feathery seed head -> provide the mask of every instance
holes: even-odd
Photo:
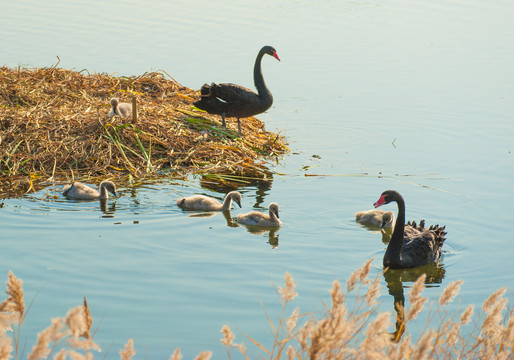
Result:
[[[287,303],[293,300],[298,294],[295,290],[296,285],[295,282],[294,278],[292,276],[289,272],[285,272],[285,287],[279,287],[279,292],[282,297],[286,303]]]
[[[121,360],[131,360],[134,355],[136,354],[135,350],[133,346],[133,339],[129,339],[127,343],[125,345],[124,349],[119,351],[120,356]]]
[[[169,360],[182,360],[182,356],[181,352],[179,348],[177,348],[172,355]]]
[[[201,352],[195,359],[196,360],[210,360],[211,356],[212,356],[212,352],[210,351],[203,351],[205,352]]]
[[[458,280],[449,284],[445,289],[441,295],[439,299],[439,304],[444,306],[445,305],[451,302],[459,292],[461,286],[463,282],[462,280]]]
[[[223,333],[223,338],[219,340],[223,345],[228,346],[232,345],[233,341],[235,338],[235,336],[231,330],[227,325],[224,325],[221,330],[222,335]]]

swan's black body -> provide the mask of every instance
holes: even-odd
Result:
[[[264,81],[261,69],[261,60],[264,55],[268,54],[280,60],[274,48],[270,46],[265,46],[259,52],[256,59],[254,69],[254,81],[258,94],[244,87],[234,84],[229,83],[217,84],[213,83],[210,85],[204,84],[201,89],[201,99],[193,104],[198,108],[213,114],[222,115],[222,126],[226,127],[225,117],[234,117],[238,118],[238,130],[241,135],[241,129],[240,118],[250,117],[261,113],[270,108],[273,102],[273,98]]]
[[[445,226],[441,227],[437,225],[425,228],[423,219],[418,226],[415,222],[405,224],[405,203],[403,198],[397,191],[389,190],[382,193],[381,198],[373,205],[377,207],[392,201],[396,202],[399,209],[395,226],[383,260],[384,267],[395,268],[410,268],[422,266],[435,261],[439,259],[442,247],[445,240]]]

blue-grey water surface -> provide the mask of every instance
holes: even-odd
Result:
[[[459,300],[449,306],[450,311],[483,301],[495,289],[509,285],[508,297],[512,300],[514,241],[512,233],[514,116],[514,3],[510,1],[306,1],[299,0],[261,1],[45,1],[2,2],[2,22],[0,28],[0,65],[32,67],[53,66],[60,59],[59,67],[134,76],[153,70],[165,70],[183,85],[197,89],[205,82],[233,82],[253,88],[252,66],[260,46],[274,45],[282,61],[267,57],[263,61],[263,74],[274,97],[274,106],[260,117],[270,130],[286,134],[292,152],[272,167],[277,173],[269,187],[243,186],[243,209],[234,208],[231,216],[254,209],[265,210],[270,201],[279,203],[284,227],[274,234],[252,234],[242,227],[234,227],[221,213],[211,217],[193,217],[174,206],[178,197],[204,193],[220,198],[224,195],[201,187],[197,178],[180,181],[171,179],[119,189],[120,196],[110,200],[104,213],[97,202],[75,202],[62,198],[60,183],[19,199],[3,199],[0,203],[0,278],[11,270],[23,280],[27,303],[36,297],[21,333],[30,350],[38,332],[50,324],[50,318],[62,316],[86,296],[98,329],[95,339],[112,360],[130,337],[135,339],[136,358],[168,358],[177,346],[188,359],[205,350],[213,350],[215,359],[227,357],[218,332],[224,324],[230,325],[255,359],[259,353],[237,328],[269,347],[273,339],[260,300],[273,320],[281,310],[273,285],[282,285],[285,270],[296,278],[299,295],[295,302],[302,312],[321,312],[334,278],[345,282],[349,274],[374,256],[372,276],[381,275],[384,246],[380,234],[361,227],[354,220],[354,212],[369,209],[385,189],[397,189],[407,201],[407,218],[446,226],[448,233],[441,262],[445,272],[441,284],[423,292],[434,302],[448,283],[461,278],[464,282]],[[393,301],[383,280],[379,309],[393,312]],[[424,329],[424,316],[409,326],[414,335]],[[392,203],[383,209],[398,211]]]

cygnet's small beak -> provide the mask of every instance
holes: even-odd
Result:
[[[237,205],[241,208],[242,208],[241,203],[240,201],[236,201]]]

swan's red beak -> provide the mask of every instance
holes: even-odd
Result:
[[[280,60],[280,59],[277,53],[275,52],[273,52],[273,57],[277,59],[279,62]]]
[[[374,207],[376,208],[380,206],[385,204],[385,195],[382,195],[377,202],[374,203]]]

